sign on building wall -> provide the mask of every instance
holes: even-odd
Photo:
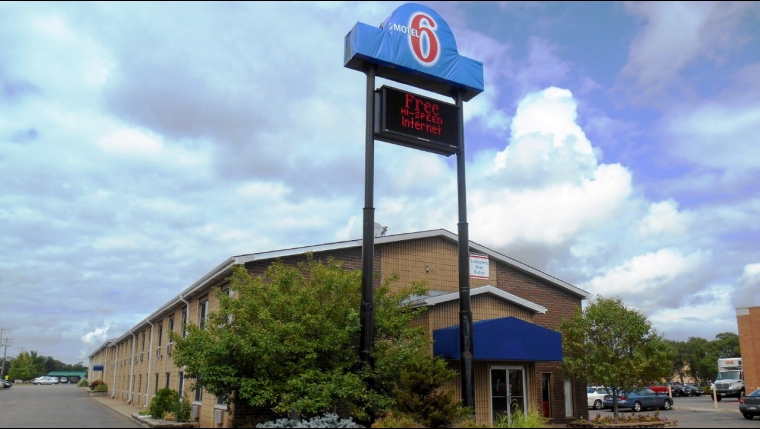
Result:
[[[477,279],[490,279],[489,272],[490,274],[489,259],[487,255],[475,254],[471,253],[470,256],[470,277]]]

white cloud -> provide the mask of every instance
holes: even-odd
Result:
[[[693,274],[709,261],[710,257],[708,253],[699,251],[687,254],[683,254],[678,248],[664,248],[656,251],[636,256],[592,279],[582,286],[595,294],[614,295],[626,298],[637,298],[641,300],[656,299],[658,295],[667,293],[678,280]]]
[[[102,328],[97,328],[81,337],[81,340],[85,343],[89,345],[96,345],[106,340],[109,327],[107,326]]]
[[[468,195],[474,236],[489,237],[490,244],[500,247],[518,243],[533,243],[546,246],[555,246],[566,243],[593,226],[614,216],[621,208],[632,191],[631,174],[618,164],[598,164],[595,151],[577,123],[577,105],[569,90],[551,87],[528,95],[519,104],[512,122],[510,144],[492,158],[484,157],[478,161]]]
[[[688,64],[698,59],[705,58],[719,62],[724,60],[727,53],[741,45],[743,41],[736,35],[736,28],[739,21],[748,9],[754,7],[750,2],[626,2],[626,8],[630,13],[644,18],[648,23],[631,45],[628,61],[621,73],[636,80],[636,88],[645,95],[664,90],[677,79],[680,71]]]
[[[755,103],[743,105],[735,105],[730,99],[722,102],[701,103],[694,107],[689,107],[678,111],[672,115],[666,130],[674,143],[667,148],[672,157],[688,160],[692,164],[734,172],[739,172],[752,170],[757,171],[760,167],[756,160],[760,158],[760,147],[757,143],[757,137],[760,133],[760,110]]]
[[[665,201],[650,204],[648,213],[640,222],[638,230],[641,235],[645,238],[660,238],[679,237],[686,233],[691,226],[691,222],[692,216],[683,212],[678,212],[678,203],[671,199]]]

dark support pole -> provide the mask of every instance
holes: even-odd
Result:
[[[474,412],[475,406],[474,384],[472,318],[470,294],[469,239],[467,217],[465,171],[465,154],[463,104],[462,90],[458,90],[454,96],[459,113],[459,149],[457,156],[458,211],[459,215],[458,230],[458,251],[459,293],[460,312],[459,316],[460,326],[460,344],[461,356],[460,360],[461,380],[461,388],[463,404],[468,407]]]
[[[372,365],[371,357],[374,340],[374,206],[373,198],[374,184],[374,98],[376,65],[370,65],[366,72],[367,76],[366,93],[366,120],[365,143],[365,203],[363,211],[362,275],[362,299],[360,312],[361,332],[360,357],[363,363]]]

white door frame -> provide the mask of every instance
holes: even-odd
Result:
[[[492,375],[492,371],[497,370],[501,370],[506,371],[507,381],[508,383],[508,370],[520,370],[522,375],[523,395],[522,404],[519,404],[525,415],[527,415],[527,407],[528,387],[526,377],[526,366],[521,366],[493,365],[489,367],[488,375],[489,385],[489,405],[491,413],[491,423],[493,426],[495,416],[493,408],[493,396]],[[509,405],[510,400],[508,400]],[[508,396],[509,399],[509,392]]]

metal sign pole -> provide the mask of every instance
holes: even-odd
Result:
[[[375,87],[376,65],[370,64],[366,73],[367,77],[366,90],[366,121],[365,144],[365,205],[363,211],[362,273],[362,300],[360,312],[361,332],[360,359],[363,363],[373,365],[371,356],[374,340],[374,207],[373,199],[374,183],[374,93]]]
[[[475,411],[473,352],[472,317],[470,294],[469,256],[469,244],[466,201],[465,156],[463,106],[462,90],[457,90],[455,96],[456,104],[458,108],[459,134],[459,149],[456,155],[457,159],[458,209],[459,214],[458,231],[458,243],[459,293],[460,313],[459,317],[460,325],[460,345],[461,355],[460,362],[462,397],[464,405]]]

